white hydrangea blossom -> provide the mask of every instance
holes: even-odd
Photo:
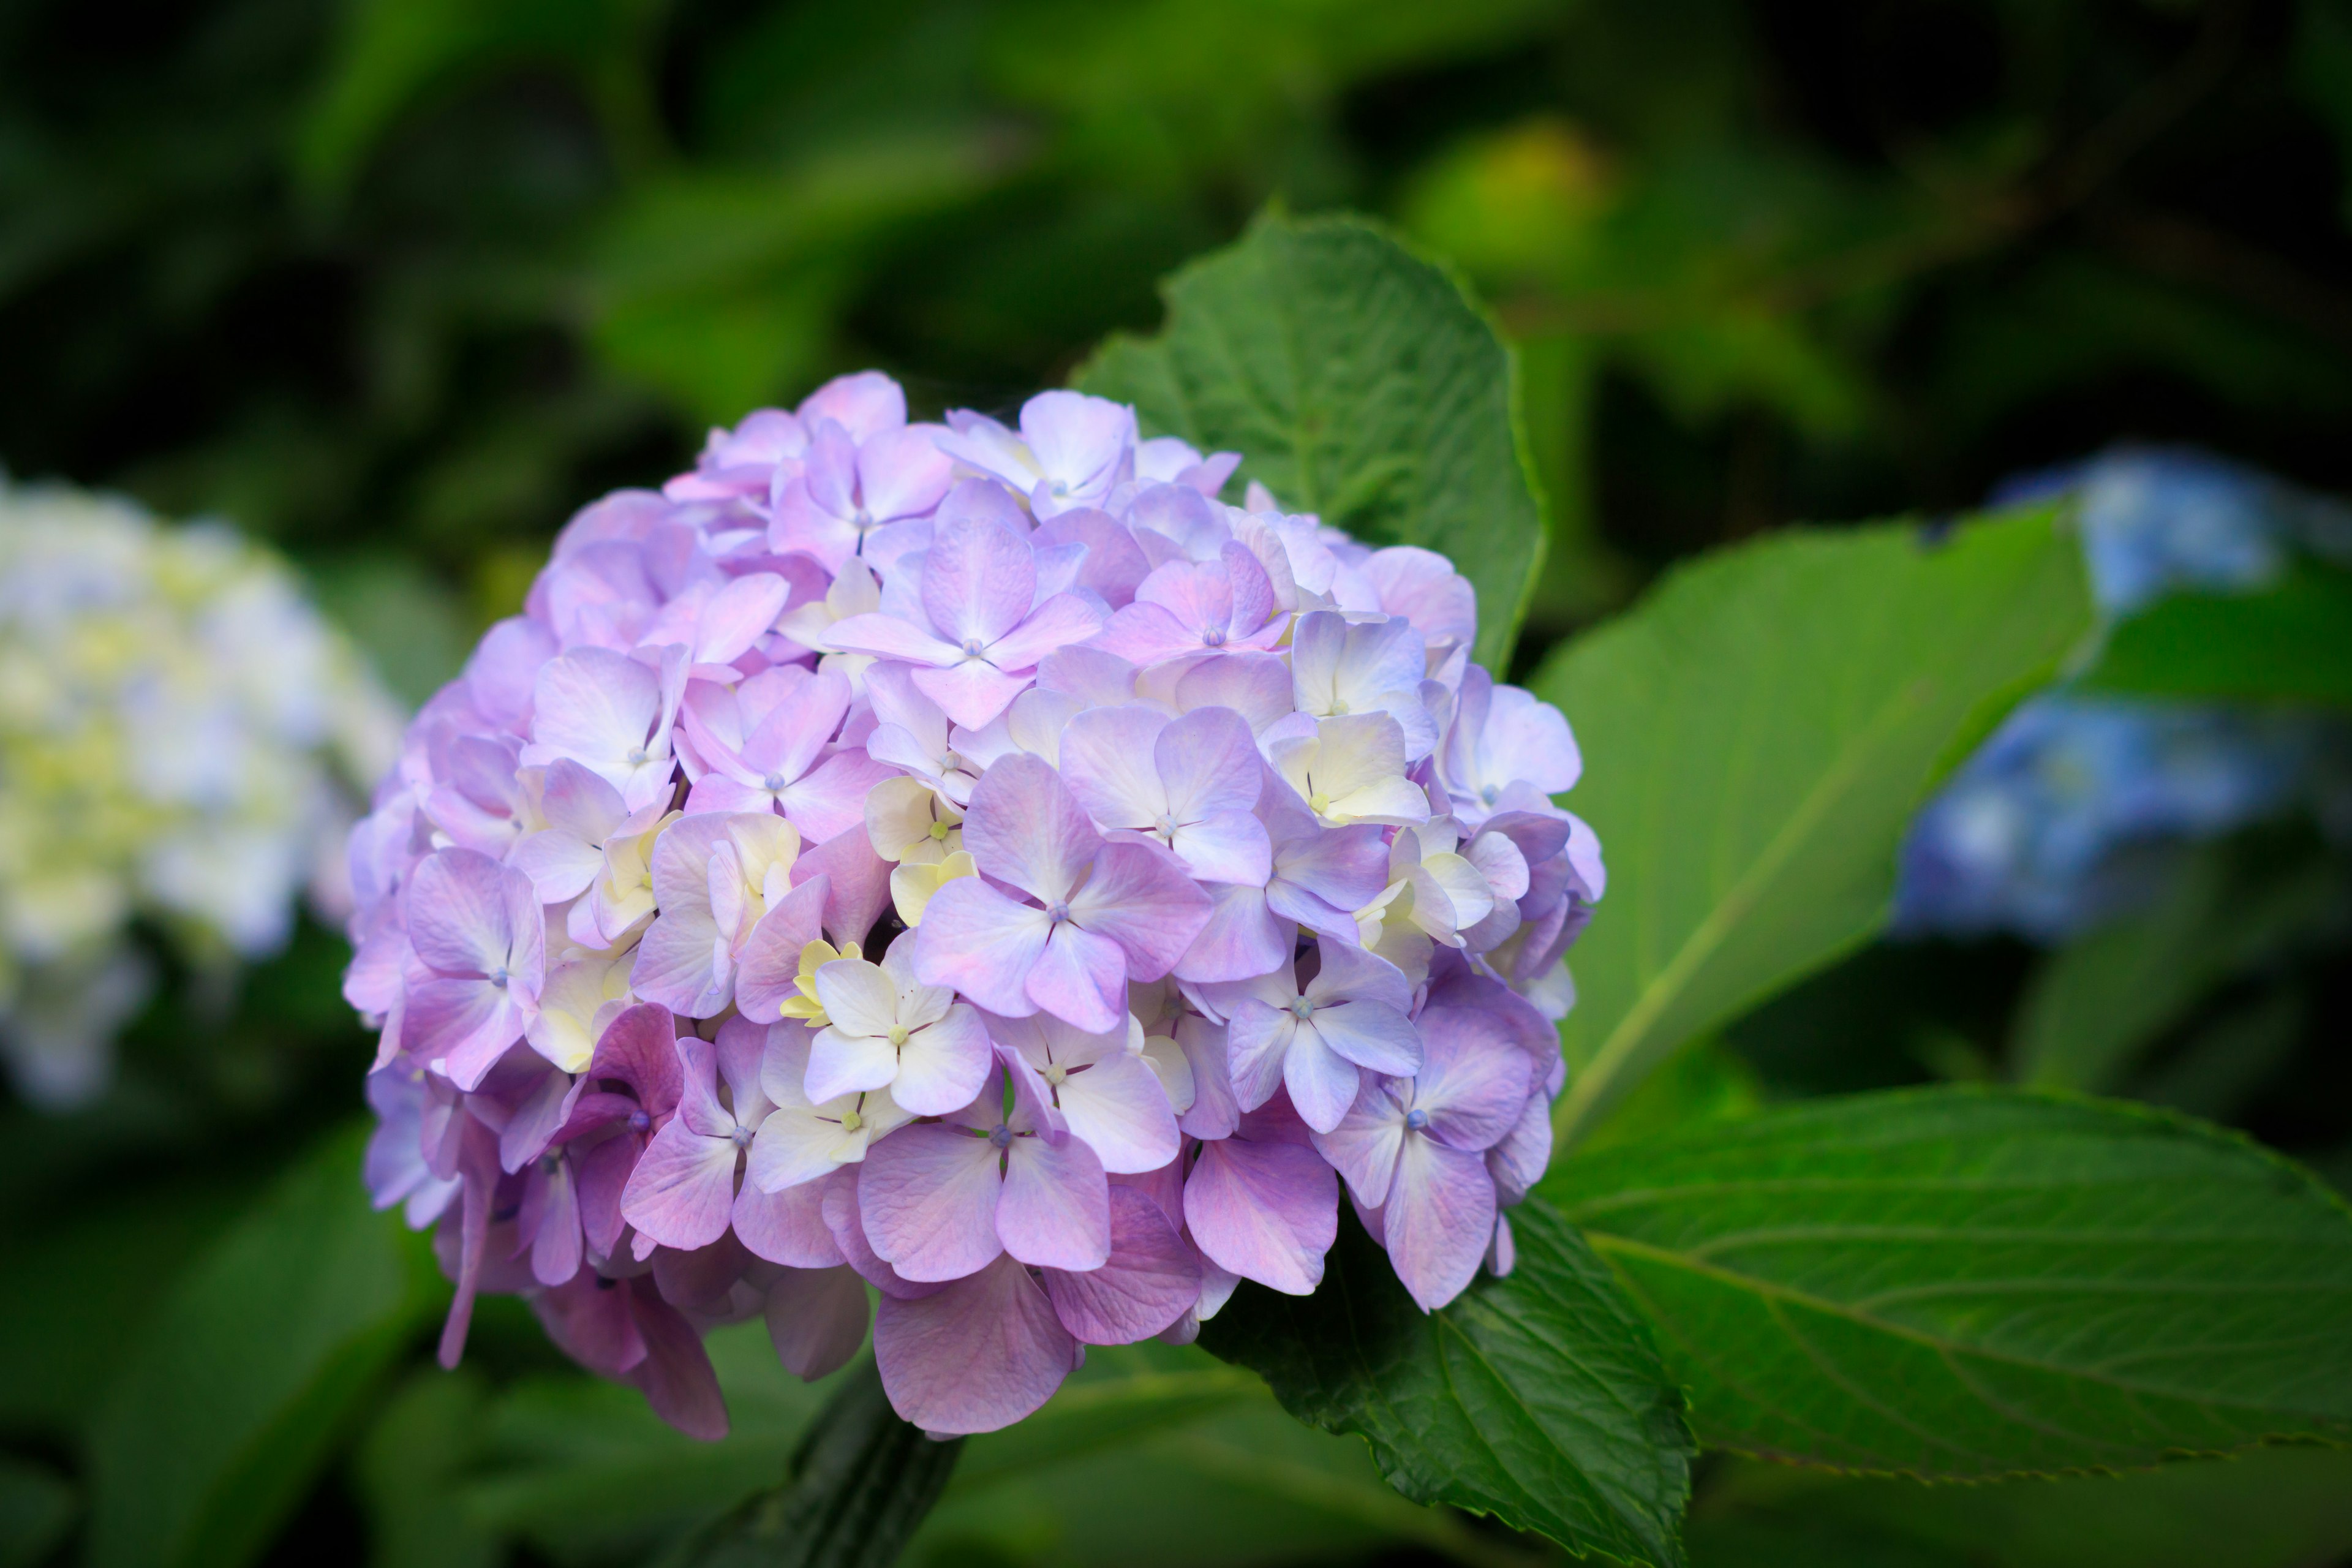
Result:
[[[131,502],[62,488],[0,482],[0,1048],[22,1093],[43,1105],[70,1105],[101,1090],[110,1071],[110,1036],[143,1001],[149,978],[127,931],[134,919],[151,919],[198,963],[264,957],[288,940],[299,891],[338,919],[350,900],[338,847],[355,806],[350,781],[375,778],[396,754],[402,716],[353,651],[311,606],[287,564],[219,523],[164,527]]]

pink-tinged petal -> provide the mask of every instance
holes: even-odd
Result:
[[[1071,391],[1055,390],[1037,394],[1024,403],[1020,416],[1020,430],[1044,474],[1070,491],[1107,488],[1137,440],[1134,410],[1124,405]]]
[[[509,864],[530,880],[537,900],[543,904],[562,903],[586,891],[603,867],[603,853],[595,845],[557,829],[549,829],[523,836],[509,853]]]
[[[1355,825],[1328,830],[1307,820],[1313,831],[1293,838],[1276,835],[1276,881],[1291,884],[1338,910],[1352,911],[1377,897],[1388,885],[1389,852],[1382,828],[1373,825]]]
[[[1226,1270],[1291,1295],[1308,1295],[1321,1280],[1325,1256],[1337,1235],[1338,1177],[1309,1145],[1232,1139],[1204,1145],[1185,1187],[1184,1208],[1188,1228],[1202,1254]]]
[[[1296,927],[1289,920],[1278,917],[1270,910],[1267,893],[1261,889],[1221,883],[1206,889],[1213,901],[1209,919],[1172,972],[1181,980],[1205,983],[1237,981],[1272,973],[1291,959],[1296,941]]]
[[[707,773],[694,784],[683,805],[688,815],[718,814],[722,815],[771,811],[772,797],[764,790],[721,773]]]
[[[631,1293],[625,1280],[616,1281],[591,1272],[580,1273],[563,1286],[537,1293],[531,1304],[550,1339],[568,1355],[589,1369],[617,1379],[644,1360],[647,1352],[630,1308]]]
[[[849,1035],[835,1026],[820,1030],[812,1041],[805,1092],[810,1100],[820,1103],[848,1093],[887,1087],[898,1073],[898,1053],[886,1037]]]
[[[1393,1181],[1398,1155],[1405,1138],[1402,1109],[1387,1088],[1375,1082],[1364,1083],[1354,1104],[1335,1127],[1314,1133],[1313,1144],[1346,1181],[1356,1202],[1366,1208],[1377,1208],[1385,1202]]]
[[[1023,754],[1003,758],[989,769],[973,790],[963,825],[964,844],[985,875],[1013,885],[1047,902],[1064,898],[1102,848],[1102,840],[1074,795],[1053,768],[1039,758]]]
[[[1228,1012],[1227,1055],[1232,1085],[1239,1107],[1252,1111],[1265,1103],[1281,1085],[1285,1060],[1297,1032],[1297,1018],[1287,1008],[1278,1008],[1255,996],[1236,1001]]]
[[[1478,1154],[1444,1146],[1427,1137],[1408,1136],[1397,1159],[1396,1174],[1382,1215],[1383,1239],[1398,1277],[1424,1311],[1433,1311],[1454,1299],[1473,1279],[1494,1233],[1496,1212],[1495,1188]]]
[[[625,1133],[597,1143],[577,1157],[579,1196],[583,1229],[589,1247],[600,1256],[609,1256],[617,1247],[626,1224],[621,1215],[621,1200],[640,1150],[640,1140]]]
[[[901,1129],[870,1147],[858,1178],[859,1208],[865,1232],[877,1255],[909,1280],[932,1281],[959,1279],[982,1267],[1002,1250],[996,1225],[1000,1153],[991,1142],[939,1124],[917,1123]]]
[[[434,978],[413,983],[407,987],[404,1030],[406,1049],[428,1063],[439,1062],[451,1081],[462,1090],[472,1090],[521,1034],[528,1020],[507,991],[478,978]]]
[[[503,728],[519,731],[525,728],[529,720],[534,683],[540,669],[560,651],[551,632],[539,623],[522,616],[497,622],[486,634],[467,662],[463,679],[480,713]]]
[[[813,557],[829,572],[838,572],[855,552],[859,539],[855,526],[827,508],[812,491],[805,477],[793,480],[776,495],[767,533],[772,550],[779,553],[797,552]]]
[[[1126,983],[1129,963],[1119,943],[1066,921],[1053,925],[1049,938],[1033,962],[1022,982],[1026,1005],[1016,1009],[997,1008],[984,997],[964,986],[966,994],[991,1009],[1015,1016],[1042,1009],[1089,1033],[1106,1033],[1118,1026],[1126,1015]],[[929,931],[933,916],[927,910],[922,930]]]
[[[1476,624],[1475,593],[1469,582],[1441,554],[1414,546],[1394,546],[1374,552],[1363,567],[1378,595],[1381,607],[1391,615],[1404,616],[1432,646],[1465,646],[1475,642]]]
[[[1202,649],[1200,633],[1167,608],[1139,599],[1117,610],[1104,628],[1089,641],[1088,647],[1138,666],[1149,666]]]
[[[960,878],[945,883],[930,900],[916,934],[915,962],[918,977],[926,984],[951,987],[987,1010],[1011,1016],[1024,1016],[1036,1011],[1023,984],[1046,950],[1052,924],[1043,910],[1014,902],[977,878]]]
[[[1196,878],[1209,881],[1246,887],[1253,891],[1263,890],[1272,873],[1271,845],[1265,825],[1248,811],[1234,811],[1180,825],[1171,837],[1171,848]]]
[[[1264,566],[1247,546],[1235,541],[1223,545],[1220,558],[1231,582],[1232,610],[1228,631],[1236,637],[1255,633],[1266,623],[1276,611],[1273,585]]]
[[[1064,730],[1060,750],[1062,776],[1069,791],[1094,821],[1103,826],[1148,830],[1170,807],[1152,748],[1171,721],[1157,709],[1132,703],[1082,711]]]
[[[678,1104],[682,1091],[681,1069],[676,1047],[677,1031],[671,1013],[657,1005],[640,1003],[623,1011],[610,1023],[599,1039],[587,1076],[592,1080],[617,1079],[628,1085],[641,1105],[657,1121],[668,1117]]]
[[[1088,1273],[1047,1269],[1042,1282],[1059,1319],[1075,1338],[1087,1344],[1133,1343],[1168,1329],[1195,1305],[1200,1296],[1201,1272],[1198,1259],[1152,1198],[1133,1187],[1115,1186],[1110,1189],[1112,1242],[1108,1261]]]
[[[1066,544],[1081,544],[1086,551],[1074,584],[1093,592],[1114,610],[1132,600],[1135,589],[1151,568],[1129,530],[1105,513],[1092,509],[1075,509],[1045,521],[1031,536],[1033,546],[1041,551]]]
[[[950,667],[915,669],[912,679],[916,688],[937,703],[959,727],[980,730],[994,721],[1029,685],[1028,676],[1007,674],[982,659],[970,658]]]
[[[1416,1080],[1415,1107],[1428,1113],[1432,1136],[1460,1151],[1484,1151],[1510,1133],[1533,1087],[1533,1064],[1505,1023],[1486,1013],[1443,1006],[1425,1008],[1418,1024],[1423,1039],[1423,1067]]]
[[[1270,654],[1252,652],[1231,655],[1202,662],[1182,676],[1175,688],[1176,705],[1186,713],[1207,708],[1224,708],[1237,712],[1255,736],[1292,710],[1292,677],[1279,658]]]
[[[697,1249],[657,1248],[652,1258],[651,1273],[661,1299],[687,1312],[707,1317],[726,1314],[731,1307],[732,1287],[742,1278],[752,1260],[731,1236],[724,1236],[717,1243]]]
[[[1178,1117],[1181,1130],[1192,1137],[1210,1141],[1229,1137],[1237,1128],[1241,1114],[1228,1073],[1224,1030],[1199,1016],[1188,1015],[1176,1023],[1176,1039],[1192,1070],[1194,1095],[1192,1105]]]
[[[1351,1000],[1317,1008],[1312,1017],[1312,1029],[1336,1056],[1368,1070],[1391,1077],[1412,1077],[1422,1068],[1423,1055],[1418,1029],[1402,1011],[1380,1002]]]
[[[1070,900],[1071,918],[1091,933],[1114,940],[1125,954],[1127,978],[1146,982],[1165,976],[1207,923],[1212,905],[1210,898],[1185,874],[1180,863],[1158,847],[1137,842],[1107,844],[1094,858],[1093,875]],[[966,846],[971,846],[970,819],[966,822]],[[1110,1026],[1088,1026],[1098,1033]]]
[[[1314,1131],[1328,1131],[1338,1126],[1356,1100],[1360,1078],[1356,1067],[1329,1048],[1316,1029],[1305,1026],[1297,1031],[1283,1058],[1283,1084],[1301,1120]]]
[[[532,742],[524,753],[525,763],[551,763],[560,757],[571,757],[621,789],[625,799],[635,771],[625,759],[646,746],[663,706],[659,677],[644,664],[606,648],[582,647],[573,649],[541,668],[534,689]]]
[[[807,1382],[823,1376],[846,1364],[865,1342],[870,1310],[864,1285],[855,1271],[844,1266],[818,1269],[793,1268],[769,1287],[763,1313],[772,1345],[782,1365]]]
[[[877,435],[862,444],[856,464],[862,498],[868,514],[878,521],[909,517],[931,511],[946,495],[953,481],[952,463],[935,445],[942,427],[917,424]]]
[[[1155,605],[1164,610],[1184,630],[1189,649],[1197,652],[1207,646],[1205,635],[1213,629],[1221,642],[1234,616],[1234,582],[1223,563],[1206,563],[1175,561],[1156,568],[1137,589],[1137,605]]]
[[[875,1325],[875,1354],[885,1389],[899,1416],[928,1431],[948,1434],[995,1431],[1034,1412],[1048,1400],[1076,1363],[1077,1344],[1056,1317],[1050,1301],[1022,1265],[1003,1257],[985,1269],[920,1300],[883,1300]]]
[[[1006,1153],[1003,1179],[995,1207],[995,1227],[1006,1253],[1031,1266],[1083,1270],[1099,1267],[1108,1258],[1110,1246],[1109,1189],[1101,1165],[1090,1149],[1076,1138],[1015,1137]]]
[[[627,1375],[664,1421],[690,1437],[715,1442],[728,1435],[728,1415],[718,1381],[698,1333],[677,1310],[660,1300],[649,1277],[639,1277],[625,1287],[633,1291],[632,1310],[648,1353]]]
[[[773,574],[759,573],[733,579],[714,594],[698,620],[693,648],[693,662],[705,665],[730,665],[771,630],[781,616],[791,593],[785,579]]]
[[[822,913],[831,891],[828,879],[821,875],[800,882],[763,915],[746,942],[735,976],[734,999],[743,1016],[762,1024],[779,1021],[782,1002],[796,994],[799,958],[803,948],[820,935]]]
[[[894,775],[893,770],[860,751],[844,750],[826,759],[805,777],[787,786],[777,798],[783,814],[811,844],[825,842],[864,828],[864,800],[873,786]]]
[[[743,763],[752,771],[784,782],[803,776],[838,731],[854,698],[849,681],[836,672],[823,671],[793,686],[759,722],[741,748]]]
[[[599,845],[625,821],[628,815],[619,792],[603,778],[569,758],[561,758],[548,766],[541,794],[541,808],[551,827],[591,845]]]
[[[500,1165],[509,1174],[519,1171],[543,1153],[571,1116],[573,1108],[586,1086],[585,1080],[576,1080],[564,1072],[543,1072],[520,1100],[499,1134]]]
[[[726,1007],[731,996],[730,977],[724,963],[726,942],[709,913],[691,905],[672,908],[655,921],[642,938],[631,972],[630,987],[635,994],[688,1017],[715,1016]]]
[[[886,1296],[902,1300],[914,1300],[940,1292],[945,1282],[919,1282],[907,1279],[872,1250],[861,1216],[858,1174],[863,1166],[845,1166],[817,1185],[822,1194],[824,1217],[845,1262],[864,1279]]]
[[[509,878],[524,889],[527,901],[536,901],[528,878],[477,851],[453,848],[438,851],[417,865],[405,890],[410,943],[425,963],[446,973],[487,975],[508,968],[523,935],[510,921]]]
[[[1102,608],[1088,599],[1073,593],[1060,593],[1045,599],[1020,623],[988,648],[990,661],[1006,671],[1030,670],[1050,654],[1085,641],[1101,630],[1107,621]]]
[[[471,1117],[463,1118],[457,1172],[463,1177],[456,1289],[438,1345],[438,1360],[443,1367],[454,1370],[461,1358],[481,1277],[490,1220],[489,1205],[499,1179],[495,1136],[488,1128]]]
[[[1231,813],[1247,814],[1257,805],[1265,774],[1250,728],[1241,715],[1227,708],[1205,707],[1191,711],[1166,727],[1154,744],[1155,762],[1171,810],[1179,821],[1194,821]]]
[[[878,611],[846,617],[833,624],[826,635],[835,650],[866,654],[922,667],[942,667],[953,664],[965,657],[959,647],[897,616]]]
[[[829,419],[838,424],[852,440],[862,443],[907,425],[905,394],[888,375],[876,370],[845,374],[827,382],[806,397],[796,412],[800,423],[812,427],[818,419]]]
[[[915,1031],[898,1053],[897,1075],[890,1084],[892,1100],[902,1109],[918,1116],[946,1115],[971,1102],[986,1079],[992,1056],[988,1032],[976,1009],[958,1002],[936,1023]]]
[[[926,558],[921,583],[922,606],[941,639],[970,652],[994,643],[1030,613],[1035,599],[1035,570],[1031,545],[1010,530],[988,521],[959,521],[940,528]]]
[[[1160,1079],[1141,1058],[1129,1055],[1122,1047],[1107,1054],[1065,1080],[1058,1092],[1059,1108],[1072,1133],[1090,1147],[1107,1172],[1126,1174],[1159,1169],[1175,1157],[1180,1142],[1174,1113]]]
[[[736,1196],[730,1222],[734,1234],[749,1251],[765,1260],[800,1269],[823,1269],[841,1263],[842,1252],[824,1219],[823,1209],[824,1185],[821,1182],[802,1183],[772,1193],[761,1191],[755,1182],[747,1180]]]
[[[631,1174],[622,1198],[622,1215],[643,1235],[664,1246],[688,1249],[709,1245],[727,1232],[732,1209],[738,1148],[732,1140],[696,1134],[680,1117],[665,1125],[650,1142]]]
[[[873,851],[871,838],[861,827],[842,831],[802,854],[791,869],[795,889],[807,879],[821,877],[830,884],[824,899],[822,925],[837,946],[853,941],[863,944],[880,913],[889,903],[888,879],[892,867]]]

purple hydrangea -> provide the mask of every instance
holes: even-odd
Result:
[[[520,1293],[569,1354],[641,1388],[665,1419],[698,1436],[726,1429],[701,1331],[761,1315],[784,1364],[806,1377],[840,1366],[871,1334],[886,1388],[907,1419],[941,1434],[1000,1428],[1043,1405],[1090,1345],[1191,1337],[1244,1279],[1295,1295],[1317,1289],[1345,1192],[1416,1302],[1433,1310],[1512,1257],[1507,1213],[1542,1172],[1562,1066],[1553,1026],[1572,995],[1562,960],[1604,883],[1592,832],[1553,802],[1581,765],[1563,717],[1468,662],[1476,621],[1470,584],[1430,551],[1368,548],[1252,489],[1244,508],[1218,499],[1238,459],[1139,437],[1132,409],[1066,392],[1033,398],[1013,428],[969,413],[911,425],[898,387],[869,372],[713,435],[694,473],[593,503],[567,526],[525,605],[422,711],[351,846],[356,950],[345,994],[380,1029],[370,1175],[378,1203],[430,1226],[459,1291],[442,1344],[453,1363],[481,1291]]]

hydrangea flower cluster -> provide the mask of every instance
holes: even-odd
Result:
[[[2352,751],[2341,725],[2299,714],[2100,696],[2062,689],[2023,703],[1915,819],[1903,850],[1895,920],[1897,931],[1969,935],[2007,930],[2042,942],[2059,942],[2156,894],[2187,844],[2301,808],[2314,812],[2324,826],[2352,827]],[[2352,564],[2352,508],[2197,452],[2124,448],[2076,466],[2030,476],[2002,489],[1999,502],[2073,495],[2095,600],[2104,617],[2128,616],[2174,591],[2248,592],[2275,584],[2300,553]]]
[[[1064,391],[1032,398],[1013,428],[969,412],[911,424],[898,386],[869,372],[712,436],[693,473],[592,504],[566,527],[525,605],[420,714],[351,848],[359,903],[347,996],[382,1026],[369,1173],[377,1200],[436,1232],[457,1290],[441,1349],[454,1363],[480,1291],[523,1293],[558,1343],[588,1367],[631,1381],[681,1430],[716,1436],[726,1419],[700,1331],[762,1314],[782,1361],[805,1377],[839,1366],[872,1334],[884,1384],[903,1416],[940,1434],[999,1428],[1042,1405],[1091,1345],[1192,1336],[1244,1278],[1297,1295],[1317,1288],[1345,1193],[1418,1303],[1433,1310],[1513,1257],[1506,1215],[1547,1163],[1569,948],[1604,886],[1591,831],[1551,802],[1580,768],[1562,715],[1473,665],[1474,594],[1443,557],[1417,548],[1368,549],[1252,488],[1242,508],[1218,500],[1239,458],[1139,437],[1131,408]]]
[[[395,755],[400,718],[353,653],[312,609],[285,564],[221,525],[166,528],[130,502],[58,487],[0,484],[0,1047],[21,1093],[54,1108],[88,1100],[109,1081],[112,1032],[144,1001],[152,978],[128,932],[134,917],[152,919],[198,963],[267,956],[289,938],[298,893],[307,887],[328,919],[344,919],[341,848],[360,792]]]

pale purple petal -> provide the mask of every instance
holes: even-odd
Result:
[[[901,1129],[870,1147],[858,1179],[858,1202],[864,1230],[876,1253],[909,1280],[930,1281],[959,1279],[982,1267],[1001,1250],[996,1221],[1000,1154],[991,1142],[939,1124],[917,1123]]]
[[[731,1138],[705,1136],[692,1131],[682,1115],[666,1124],[647,1146],[630,1176],[622,1199],[622,1215],[642,1234],[665,1246],[688,1249],[709,1245],[727,1232],[734,1198],[734,1177],[739,1150]]]
[[[1288,1009],[1276,1007],[1255,996],[1234,1002],[1228,1014],[1228,1061],[1232,1085],[1238,1104],[1242,1110],[1255,1110],[1272,1098],[1283,1080],[1284,1062],[1297,1031],[1297,1018]]]
[[[1105,846],[1094,858],[1093,875],[1069,900],[1071,918],[1089,931],[1113,940],[1125,953],[1127,978],[1148,982],[1166,975],[1207,923],[1212,901],[1168,852],[1140,842],[1118,842]],[[966,845],[971,847],[970,822],[967,818]],[[1091,1026],[1098,1033],[1109,1026]]]
[[[943,1115],[970,1103],[984,1083],[992,1057],[987,1030],[977,1011],[966,1003],[956,1003],[939,1022],[915,1031],[898,1053],[897,1076],[890,1085],[892,1100],[903,1109],[917,1115]]]
[[[1134,1173],[1159,1169],[1175,1157],[1180,1142],[1174,1113],[1160,1080],[1145,1061],[1121,1048],[1115,1048],[1060,1084],[1057,1102],[1072,1133],[1091,1148],[1107,1173]]]
[[[963,826],[964,844],[986,875],[1012,884],[1045,901],[1066,898],[1077,879],[1102,848],[1102,839],[1061,777],[1041,759],[1023,754],[1005,757],[992,766],[974,788]]]
[[[1472,1280],[1493,1237],[1496,1212],[1495,1188],[1479,1154],[1445,1146],[1427,1137],[1407,1136],[1397,1159],[1396,1174],[1382,1213],[1383,1239],[1398,1277],[1424,1311],[1433,1311],[1454,1300]]]
[[[925,984],[952,987],[985,1009],[1008,1016],[1026,1016],[1036,1010],[1024,985],[1045,951],[1054,926],[1043,910],[1015,902],[978,879],[967,877],[947,882],[930,900],[916,934],[916,973]]]
[[[1189,1231],[1203,1254],[1225,1270],[1291,1295],[1308,1295],[1321,1280],[1325,1256],[1337,1235],[1338,1182],[1333,1171],[1308,1145],[1282,1142],[1256,1142],[1237,1138],[1204,1144],[1185,1188],[1184,1210]]]
[[[982,1270],[920,1300],[884,1298],[875,1323],[875,1355],[886,1391],[899,1416],[926,1430],[946,1434],[993,1431],[1019,1420],[1045,1404],[1076,1363],[1077,1343],[1060,1322],[1044,1291],[1016,1260],[1003,1257]]]
[[[995,1229],[1007,1253],[1031,1266],[1083,1270],[1099,1267],[1108,1258],[1110,1244],[1109,1189],[1101,1165],[1087,1145],[1075,1138],[1056,1139],[1040,1135],[1015,1137],[1006,1153],[1003,1185],[995,1206]]]
[[[939,530],[925,561],[920,595],[925,612],[941,639],[970,653],[987,647],[1020,623],[1034,604],[1035,569],[1030,543],[1000,524],[974,520],[949,523]]]
[[[999,668],[1010,671],[1032,670],[1045,656],[1094,637],[1107,622],[1099,605],[1078,594],[1064,593],[1052,595],[989,648],[989,659]]]
[[[982,659],[974,657],[940,668],[916,668],[911,676],[915,687],[938,704],[957,725],[978,731],[993,721],[1029,685],[1028,676],[1008,674]]]
[[[1397,1159],[1405,1137],[1402,1108],[1389,1089],[1376,1081],[1365,1081],[1354,1104],[1335,1128],[1315,1133],[1314,1145],[1347,1182],[1351,1194],[1360,1205],[1376,1209],[1386,1200],[1394,1178]]]
[[[1336,1055],[1363,1068],[1387,1076],[1410,1077],[1420,1071],[1423,1060],[1419,1032],[1403,1012],[1382,1003],[1366,1000],[1343,1002],[1316,1008],[1312,1019],[1313,1030]],[[1346,950],[1326,947],[1327,961],[1331,952]]]
[[[1490,1014],[1454,1007],[1429,1007],[1420,1016],[1425,1062],[1416,1080],[1414,1107],[1428,1113],[1432,1135],[1456,1149],[1475,1152],[1490,1147],[1510,1132],[1532,1088],[1532,1064],[1507,1026]]]
[[[736,1196],[730,1223],[737,1237],[753,1255],[771,1262],[802,1269],[824,1269],[839,1264],[843,1256],[822,1212],[824,1186],[821,1181],[806,1181],[772,1192],[762,1191],[755,1180],[746,1180]]]
[[[1018,1016],[1041,1009],[1090,1033],[1105,1033],[1118,1026],[1125,1016],[1126,984],[1130,964],[1120,945],[1110,938],[1092,933],[1067,921],[1053,925],[1050,936],[1023,980],[1025,1006],[1002,1009],[966,985],[958,987],[991,1010]],[[934,916],[927,910],[921,931],[929,931]],[[942,893],[961,885],[961,881],[949,884]]]
[[[1171,722],[1167,715],[1153,708],[1131,703],[1079,712],[1066,727],[1061,742],[1061,773],[1069,792],[1094,820],[1102,826],[1148,830],[1169,807],[1153,747]]]
[[[869,1314],[865,1285],[853,1269],[837,1266],[820,1268],[793,1268],[769,1287],[762,1314],[780,1363],[805,1381],[819,1378],[845,1365],[865,1342]]]
[[[1206,889],[1213,900],[1210,917],[1172,973],[1181,980],[1202,983],[1238,981],[1271,973],[1290,960],[1295,946],[1296,928],[1292,922],[1271,912],[1267,892],[1258,888],[1220,883]]]
[[[1315,1131],[1328,1131],[1339,1125],[1357,1098],[1359,1072],[1351,1063],[1329,1048],[1317,1028],[1302,1027],[1296,1032],[1283,1058],[1283,1084],[1301,1119]]]
[[[451,848],[430,856],[416,867],[405,891],[409,940],[419,958],[433,968],[446,973],[487,975],[505,972],[527,935],[515,928],[509,879],[520,884],[529,901],[536,902],[528,878],[474,850]]]
[[[797,418],[805,426],[825,418],[837,423],[853,441],[865,442],[907,424],[905,394],[890,376],[877,371],[864,371],[835,377],[809,395],[797,410]]]
[[[1082,1343],[1129,1344],[1165,1331],[1194,1306],[1200,1295],[1201,1271],[1197,1256],[1185,1245],[1159,1205],[1135,1187],[1111,1187],[1111,1247],[1108,1260],[1096,1270],[1083,1272],[1046,1269],[1042,1282],[1061,1322]]]

